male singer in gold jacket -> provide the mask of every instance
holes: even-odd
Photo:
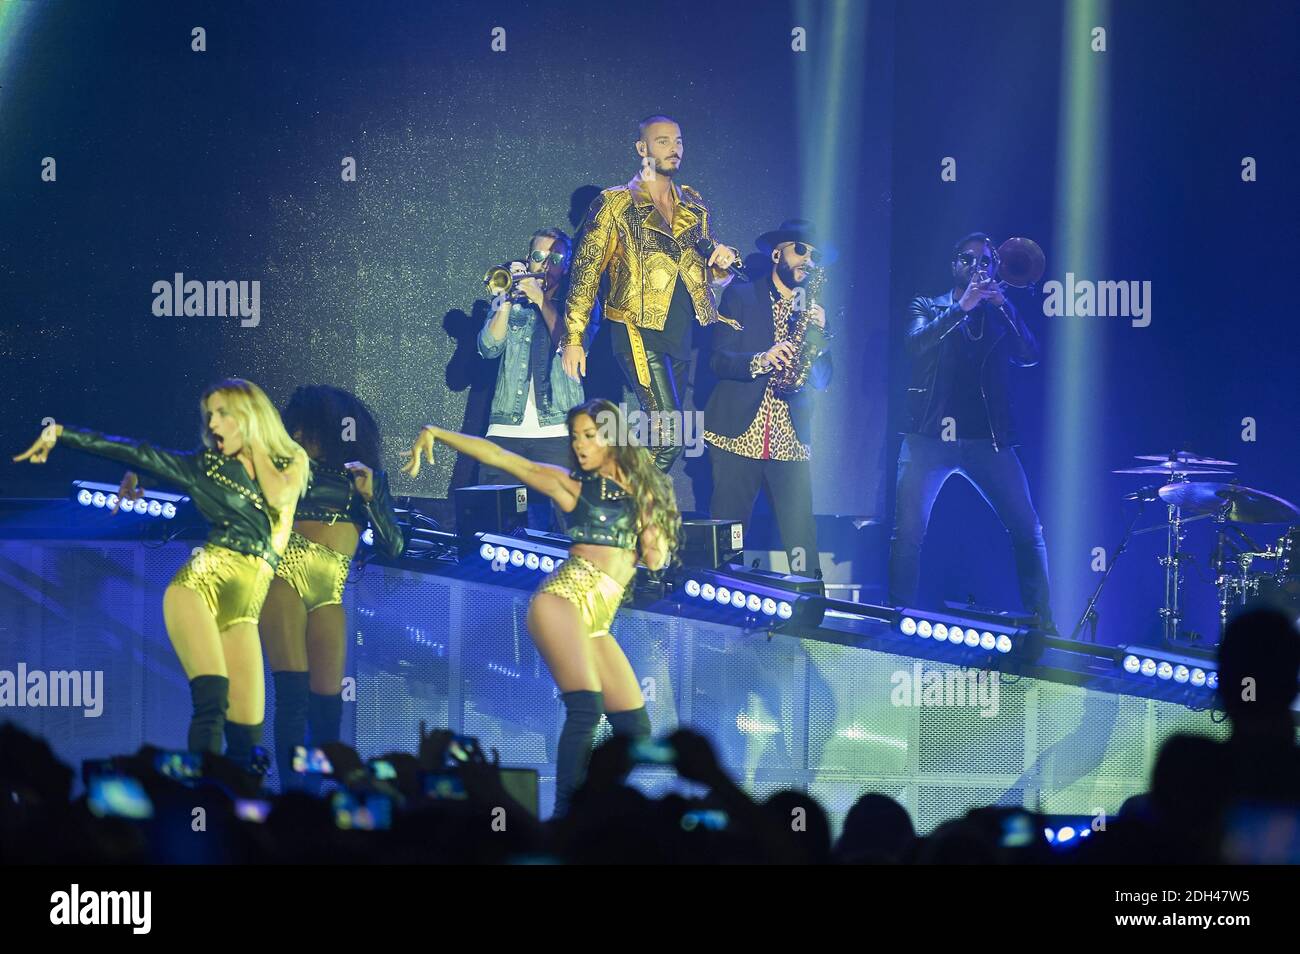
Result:
[[[636,146],[643,170],[626,185],[604,190],[589,207],[570,272],[570,287],[565,313],[564,370],[575,378],[585,373],[584,334],[603,274],[610,276],[603,313],[611,322],[612,349],[645,413],[658,412],[659,428],[651,430],[655,463],[666,473],[681,452],[681,391],[687,377],[693,323],[703,326],[719,321],[716,297],[732,278],[729,269],[740,255],[735,249],[712,243],[708,208],[697,191],[673,181],[681,165],[682,141],[679,125],[666,116],[652,116],[641,122]]]

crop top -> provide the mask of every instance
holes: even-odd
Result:
[[[356,491],[353,477],[345,470],[334,470],[313,460],[311,464],[312,480],[306,495],[299,501],[294,520],[318,521],[329,524],[345,519],[363,529],[368,522],[374,528],[376,548],[395,558],[404,551],[405,542],[394,511],[386,471],[374,471],[372,481],[372,499],[368,502]]]
[[[635,550],[638,544],[636,501],[614,481],[595,473],[573,471],[570,476],[582,484],[576,508],[566,516],[568,534],[573,542],[616,547],[622,549]]]

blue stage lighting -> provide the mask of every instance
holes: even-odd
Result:
[[[930,638],[934,632],[934,628],[930,621],[922,619],[917,625],[917,635],[923,638]]]
[[[695,598],[701,596],[701,584],[696,579],[688,579],[684,587],[685,592],[688,597]]]
[[[1123,658],[1123,667],[1127,673],[1136,675],[1140,672],[1141,666],[1141,661],[1136,655],[1128,654]]]
[[[540,559],[540,570],[545,573],[550,574],[555,568],[555,561],[550,555],[543,555]]]
[[[78,491],[76,499],[82,506],[90,506],[92,502],[93,498],[92,492],[83,488]]]
[[[777,610],[777,603],[773,598],[768,597],[763,599],[761,608],[763,613],[768,616],[772,616],[776,614]]]
[[[900,630],[904,635],[911,636],[917,634],[917,621],[913,618],[909,616],[904,616],[900,623]]]

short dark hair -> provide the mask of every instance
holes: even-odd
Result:
[[[655,114],[644,118],[638,124],[638,140],[643,142],[645,135],[645,130],[650,125],[661,122],[669,122],[680,127],[680,124],[673,118],[663,114]]]
[[[550,238],[559,243],[563,243],[565,257],[568,258],[572,248],[572,241],[569,235],[559,228],[549,227],[537,230],[530,238],[530,246],[533,240],[544,237]]]
[[[959,254],[964,246],[973,241],[978,241],[992,245],[992,239],[986,233],[980,232],[973,232],[963,237],[954,245],[952,254],[954,258]]]

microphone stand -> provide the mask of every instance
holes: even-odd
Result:
[[[1100,596],[1119,558],[1125,551],[1149,499],[1146,494],[1150,488],[1145,488],[1137,494],[1139,506],[1120,543],[1110,560],[1082,615],[1070,635],[1071,640],[1076,640],[1086,624],[1089,628],[1088,642],[1096,643],[1098,617],[1096,606]]]

